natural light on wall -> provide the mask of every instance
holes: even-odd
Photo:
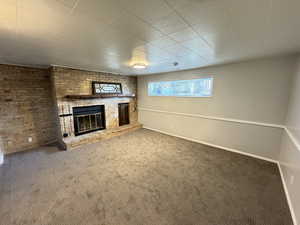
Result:
[[[187,97],[208,97],[212,96],[213,82],[213,78],[202,78],[200,79],[184,80],[170,81],[152,82],[148,83],[148,95],[151,96],[166,96]]]

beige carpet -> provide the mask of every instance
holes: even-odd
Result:
[[[202,145],[143,129],[131,133],[95,144],[87,145],[75,150],[62,152],[58,151],[53,147],[45,147],[33,151],[12,155],[7,158],[5,164],[0,169],[1,182],[0,191],[0,225],[17,224],[46,224],[52,225],[91,224],[124,225],[128,224],[169,225],[291,225],[292,221],[284,193],[278,169],[274,164]]]

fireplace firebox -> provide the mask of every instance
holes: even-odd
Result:
[[[96,131],[105,129],[105,106],[103,105],[94,105],[96,106],[75,107],[73,107],[73,112],[74,126],[75,136],[76,136]]]

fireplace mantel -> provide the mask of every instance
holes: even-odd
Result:
[[[110,95],[66,95],[65,98],[70,99],[89,99],[106,98],[134,98],[137,96],[133,95],[125,95],[114,94]]]

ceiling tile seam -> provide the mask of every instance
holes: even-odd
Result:
[[[189,28],[190,27],[187,27],[183,28],[178,28],[171,32],[165,32],[162,30],[159,29],[161,28],[158,28],[161,32],[168,36],[172,35],[173,34],[177,33],[185,29]]]
[[[188,27],[192,29],[203,42],[213,51],[214,51],[213,47],[211,46],[207,40],[200,35],[188,21],[186,21],[184,17],[175,9],[171,6],[170,5],[167,1],[168,0],[164,0],[173,11],[185,22]],[[180,46],[187,50],[188,50],[197,55],[205,61],[208,62],[208,61],[203,55],[199,54],[199,52],[194,50],[194,49],[189,48],[183,45],[182,44],[181,42],[177,41],[168,35],[167,35],[170,39],[174,40],[176,43],[180,44]],[[192,38],[191,40],[193,40]]]
[[[137,15],[127,10],[126,7],[123,7],[124,11],[129,14],[133,15],[135,17],[148,25],[152,28],[160,33],[164,36],[169,38],[178,44],[179,44],[184,48],[188,50],[189,50],[191,49],[187,48],[186,47],[181,45],[181,43],[178,41],[169,36],[169,35],[158,28],[154,26],[149,22],[146,20],[145,20]],[[148,43],[153,46],[156,47],[158,47],[154,45],[147,41],[145,42]],[[165,50],[164,48],[161,49]],[[188,23],[187,25],[189,26]],[[122,4],[121,2],[120,4]],[[144,39],[143,41],[145,41]]]
[[[170,39],[174,40],[177,44],[179,44],[182,48],[187,50],[197,55],[202,58],[203,58],[205,57],[200,54],[199,53],[199,52],[194,50],[194,49],[189,48],[183,45],[182,44],[182,43],[177,41],[170,37]],[[173,53],[171,52],[166,49],[164,49],[165,51],[171,54]],[[213,50],[209,45],[208,47],[212,50]],[[202,38],[201,39],[202,41]]]
[[[203,57],[202,58],[204,57],[200,55],[199,52],[195,51],[180,44],[180,48],[181,46],[184,50],[185,48],[190,54],[190,52],[195,54],[199,57]],[[175,56],[176,57],[179,55],[173,54],[174,53],[167,49],[164,49],[166,52],[170,54]]]
[[[183,15],[182,15],[172,6],[171,5],[167,0],[163,0],[180,18],[195,32],[195,33],[199,35],[200,38],[204,41],[206,45],[213,50],[213,48],[207,40],[203,37],[202,38],[202,34],[201,36],[198,31],[194,29],[194,27],[185,19]]]
[[[180,41],[178,41],[175,39],[166,34],[163,34],[167,37],[173,41],[177,44],[184,49],[193,53],[197,55],[202,58],[205,58],[200,54],[199,53],[199,52],[187,47],[183,45],[182,44]],[[168,48],[172,47],[172,45],[167,45],[169,46],[163,47],[158,48],[160,49],[167,52],[167,53],[172,55],[174,54],[170,51],[168,51]],[[154,44],[149,43],[151,42],[146,43],[156,48],[157,48],[159,47]],[[208,47],[212,50],[209,46]],[[197,35],[199,36],[198,33]],[[192,40],[194,39],[189,39]]]
[[[136,14],[129,11],[127,9],[123,4],[119,1],[121,5],[123,5],[123,9],[125,13],[132,15],[143,22],[150,26],[152,27],[150,28],[152,28],[160,33],[162,33],[160,30],[155,27],[150,23],[137,15]]]
[[[177,42],[175,43],[181,45],[179,46],[186,50],[197,55],[199,57],[204,58],[203,56],[198,53],[200,52],[195,51],[192,49],[188,48],[184,46],[179,42],[170,37],[169,38],[175,42]],[[173,54],[174,53],[170,51],[167,49],[173,46],[171,45],[166,47],[164,48],[165,47],[161,48],[158,49],[160,49],[166,52],[166,53],[171,55],[172,56],[178,57],[177,56],[179,55]],[[159,48],[156,45],[149,43],[149,45],[154,47],[157,48]],[[166,36],[168,37],[167,34]]]
[[[143,22],[149,26],[153,29],[160,33],[164,36],[169,38],[175,42],[175,43],[180,45],[183,48],[195,54],[199,57],[206,61],[208,60],[204,57],[205,56],[199,54],[199,52],[193,50],[182,45],[182,43],[178,41],[171,37],[167,34],[158,28],[152,25],[151,23],[135,14],[127,10],[127,8],[123,6],[122,9],[123,7],[124,12],[134,16],[135,17]],[[164,1],[168,7],[172,9],[176,14],[177,15],[182,19],[184,23],[194,31],[201,39],[206,43],[211,50],[212,48],[209,44],[205,39],[203,40],[203,36],[202,38],[196,30],[188,23],[184,20],[180,14],[178,15],[178,12],[173,9],[168,3]],[[169,51],[168,51],[164,48],[161,49],[169,54],[174,55]],[[148,43],[153,46],[157,48],[157,46],[152,44],[149,42],[145,40],[142,40],[146,43]],[[122,5],[122,2],[119,1],[121,5]],[[140,36],[139,38],[141,38]]]
[[[163,36],[167,37],[174,41],[174,42],[178,43],[180,42],[178,42],[172,38],[170,37],[159,29],[154,26],[150,23],[137,15],[136,14],[131,12],[126,9],[126,7],[123,7],[124,11],[129,14],[132,15],[138,19],[145,23],[158,32],[162,34],[163,34]],[[150,42],[147,41],[144,43],[149,44],[157,48],[158,48],[157,46],[150,43]],[[169,52],[163,48],[161,49],[168,52],[166,53],[171,53]],[[181,45],[181,46],[185,48],[184,46]],[[191,49],[187,49],[187,48],[185,49],[189,50]],[[121,2],[120,4],[122,4]],[[144,39],[143,41],[145,41]]]
[[[209,62],[204,56],[200,55],[197,54],[199,58],[200,58],[207,63]],[[185,56],[177,56],[177,58],[185,58]],[[196,52],[191,51],[194,53]]]
[[[203,56],[199,55],[199,53],[188,48],[184,46],[179,42],[175,40],[171,37],[170,37],[165,33],[161,31],[161,30],[157,28],[147,21],[137,15],[136,14],[129,11],[123,5],[123,10],[127,13],[134,16],[135,17],[148,25],[155,30],[159,32],[164,36],[169,38],[178,44],[185,49],[191,51],[196,54],[200,57],[206,60]],[[202,40],[208,45],[208,47],[212,49],[212,48],[206,40],[203,40],[203,37],[202,37],[195,31],[193,27],[192,28],[188,22],[187,24],[183,18],[182,18],[180,14],[178,15],[178,12],[173,9],[169,4],[169,3],[164,0],[162,0],[182,19],[183,19],[186,24],[193,29],[194,32],[199,35]],[[164,49],[162,49],[168,53],[170,53],[170,52]],[[121,5],[122,5],[122,2],[119,1]],[[157,47],[158,46],[152,45],[155,47]],[[146,43],[149,43],[151,45],[150,43],[146,41]]]

